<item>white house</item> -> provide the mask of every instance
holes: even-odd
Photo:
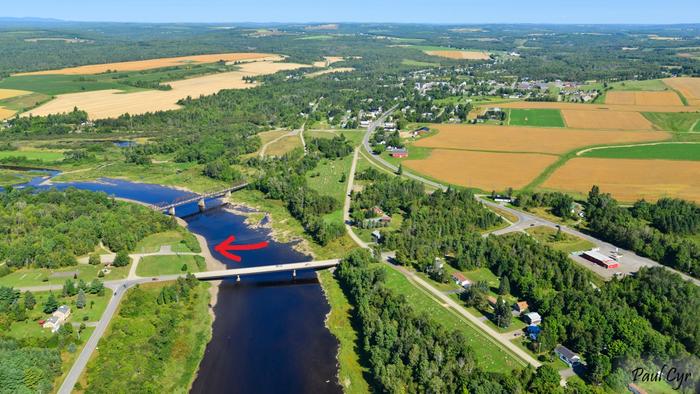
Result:
[[[52,332],[56,332],[61,326],[61,322],[58,317],[54,316],[50,316],[44,323],[42,327],[45,328],[50,328]]]
[[[57,318],[62,322],[63,322],[70,316],[71,312],[70,308],[66,305],[62,305],[58,307],[58,308],[52,315]]]
[[[525,319],[528,324],[540,324],[542,320],[542,319],[539,313],[535,312],[531,312],[524,315]]]
[[[567,348],[562,345],[557,345],[554,350],[555,354],[570,367],[572,367],[576,364],[579,364],[581,361],[579,355]]]

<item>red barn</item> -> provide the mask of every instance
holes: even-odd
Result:
[[[586,251],[581,256],[586,259],[595,263],[607,269],[619,268],[619,262],[615,261],[615,260],[596,251]]]

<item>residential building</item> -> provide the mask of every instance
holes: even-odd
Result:
[[[514,310],[519,314],[523,313],[527,310],[529,306],[527,302],[525,301],[518,301],[514,306]]]
[[[581,362],[579,355],[567,348],[562,345],[557,345],[554,350],[555,354],[570,367],[572,367],[577,364]]]
[[[50,316],[44,323],[42,327],[45,328],[50,328],[52,332],[56,332],[61,326],[61,322],[59,318],[55,316]]]
[[[459,272],[454,272],[451,277],[455,282],[455,283],[463,287],[468,287],[471,283],[463,274]]]
[[[58,308],[52,315],[57,318],[62,322],[64,321],[70,316],[71,312],[70,308],[66,305],[62,305],[58,307]]]
[[[526,322],[531,325],[537,325],[541,323],[542,319],[539,313],[535,312],[531,312],[524,315],[525,319]]]

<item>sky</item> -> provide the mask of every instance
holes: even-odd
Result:
[[[52,18],[77,21],[168,22],[353,22],[409,22],[452,24],[485,23],[594,23],[599,24],[616,23],[651,24],[700,23],[700,0],[498,0],[274,0],[54,0],[26,0],[22,1],[5,1],[0,10],[0,17],[31,17]]]

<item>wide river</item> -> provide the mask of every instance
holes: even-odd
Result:
[[[269,274],[244,278],[238,283],[232,280],[223,281],[218,291],[218,301],[214,309],[216,317],[213,327],[213,337],[207,347],[191,392],[196,393],[338,393],[342,391],[336,380],[337,368],[336,358],[338,343],[325,326],[324,321],[329,308],[314,271],[299,271],[294,281],[289,273]],[[214,257],[231,267],[242,267],[308,261],[310,257],[295,251],[291,245],[275,242],[270,237],[269,230],[251,228],[244,223],[245,218],[221,208],[215,208],[198,215],[198,206],[194,203],[188,206],[177,207],[177,215],[187,221],[189,229],[205,238]],[[151,204],[176,200],[193,194],[158,185],[136,183],[120,180],[102,179],[96,182],[57,183],[51,186],[62,190],[68,187],[103,192],[113,196]],[[269,242],[269,246],[263,249],[238,253],[243,258],[241,263],[229,261],[212,248],[230,235],[234,235],[237,243]],[[44,177],[34,179],[26,185],[41,187]],[[216,201],[207,201],[207,205],[216,206]]]

